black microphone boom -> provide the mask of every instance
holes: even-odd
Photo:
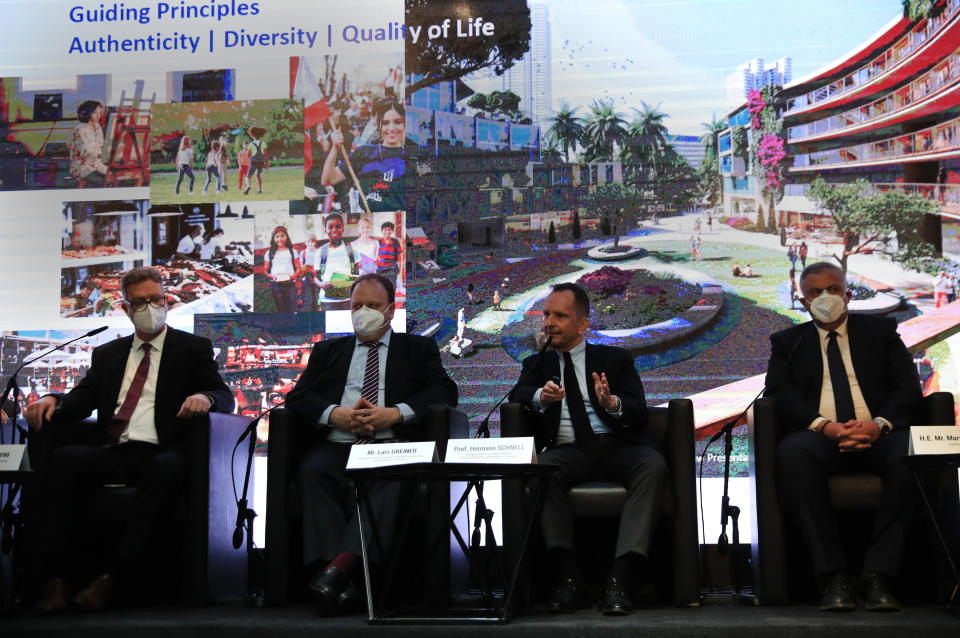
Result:
[[[82,335],[69,340],[32,358],[25,361],[17,367],[13,374],[9,378],[2,398],[0,398],[0,410],[2,410],[10,394],[17,385],[16,379],[20,371],[28,365],[79,340],[96,335],[108,329],[108,326],[102,326],[92,330]]]
[[[242,496],[237,502],[237,514],[234,532],[232,538],[233,549],[240,549],[243,543],[244,533],[244,524],[249,520],[251,525],[255,513],[248,508],[248,502],[247,498],[252,461],[255,452],[256,442],[256,428],[262,418],[269,413],[285,404],[285,400],[280,403],[261,412],[255,417],[239,437],[234,449],[234,453],[246,437],[250,435],[250,441],[245,472]],[[231,472],[233,472],[233,466],[231,462]],[[253,530],[248,530],[248,535]]]
[[[763,387],[742,412],[725,424],[709,441],[702,452],[704,456],[711,444],[725,436],[724,457],[724,486],[721,501],[721,533],[717,544],[722,555],[730,544],[726,532],[728,519],[732,516],[734,520],[734,533],[737,544],[738,542],[737,518],[740,509],[730,504],[729,492],[730,462],[733,447],[732,442],[732,431],[749,410],[763,394],[767,388],[766,382]],[[781,370],[785,370],[805,336],[801,334],[788,353]]]
[[[716,434],[712,436],[707,445],[707,447],[721,438],[728,429],[732,429],[746,414],[767,389],[766,383],[760,391],[751,401],[743,411],[724,425]],[[784,363],[784,369],[789,364],[800,343],[803,341],[804,335],[800,335],[787,355],[787,359]]]
[[[474,438],[489,438],[489,421],[493,413],[509,396],[513,389],[511,388],[493,407],[479,425]],[[552,335],[548,335],[537,354],[537,364],[539,364],[540,359],[552,342]]]

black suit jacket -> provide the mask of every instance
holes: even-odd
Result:
[[[907,427],[918,413],[922,396],[918,374],[911,355],[896,332],[897,323],[894,319],[850,314],[847,321],[847,327],[851,357],[861,391],[872,416],[885,418],[896,427]],[[767,371],[765,396],[776,398],[780,417],[790,430],[807,428],[818,416],[823,376],[823,365],[818,332],[812,321],[780,331],[770,336],[772,349]]]
[[[457,386],[448,376],[442,364],[438,348],[434,340],[422,336],[393,332],[390,337],[386,364],[385,395],[385,406],[394,406],[400,403],[408,404],[418,417],[417,421],[400,423],[392,429],[397,437],[415,440],[423,438],[422,426],[427,407],[434,404],[445,404],[455,408],[458,401]],[[356,344],[354,335],[317,343],[313,348],[306,368],[286,398],[286,407],[307,422],[314,423],[330,405],[339,405],[343,394],[351,361]]]
[[[603,422],[615,432],[621,432],[637,442],[646,442],[644,434],[647,417],[645,398],[642,383],[634,365],[634,359],[630,352],[622,348],[586,343],[585,366],[589,399],[595,412]],[[559,426],[561,402],[552,404],[541,414],[534,408],[533,399],[536,391],[552,378],[560,378],[560,358],[555,351],[548,351],[541,356],[532,355],[524,360],[520,377],[509,398],[530,408],[534,425],[534,433],[537,449],[554,446]],[[612,393],[621,399],[622,414],[620,418],[610,415],[598,402],[594,389],[593,372],[606,375]]]
[[[167,327],[158,371],[156,392],[155,421],[159,444],[163,446],[176,445],[189,421],[175,418],[184,400],[192,394],[203,392],[213,399],[212,411],[229,412],[235,407],[232,394],[220,376],[210,341],[205,338]],[[132,335],[108,342],[94,349],[89,370],[83,379],[68,394],[58,396],[60,401],[56,414],[57,418],[84,419],[96,408],[99,429],[104,437],[116,408],[121,385],[133,339]]]

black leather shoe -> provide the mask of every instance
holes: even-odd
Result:
[[[351,615],[359,613],[363,610],[364,596],[364,592],[363,581],[359,578],[352,578],[348,583],[345,589],[341,592],[337,598],[336,605],[338,613],[345,615]]]
[[[69,597],[69,589],[65,580],[59,578],[55,578],[47,582],[36,608],[38,612],[45,614],[50,614],[62,612],[67,609]]]
[[[893,594],[885,577],[876,573],[869,572],[864,575],[861,585],[865,609],[872,611],[882,611],[886,612],[899,611],[902,606]]]
[[[855,600],[853,591],[848,579],[843,573],[837,573],[830,579],[823,592],[819,609],[822,611],[851,611],[855,609]]]
[[[569,577],[563,579],[558,582],[552,592],[548,601],[547,608],[548,612],[553,613],[563,613],[576,611],[581,608],[582,590],[582,584],[575,578]]]
[[[633,605],[626,591],[616,578],[611,577],[606,584],[600,601],[598,607],[600,612],[606,615],[617,616],[630,614],[633,609]]]
[[[309,588],[321,605],[322,609],[329,611],[335,610],[337,606],[337,599],[347,586],[349,579],[348,574],[333,566],[329,566],[308,581]]]

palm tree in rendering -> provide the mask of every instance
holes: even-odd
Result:
[[[634,118],[628,127],[621,156],[625,164],[632,167],[631,172],[638,181],[642,177],[649,179],[663,175],[667,168],[676,164],[679,157],[667,139],[668,132],[663,120],[670,116],[659,110],[659,104],[653,107],[642,101],[642,110],[634,108]]]
[[[612,161],[615,155],[615,151],[621,147],[627,135],[626,124],[622,114],[616,111],[612,100],[606,101],[600,100],[594,102],[590,107],[590,114],[586,121],[584,142],[586,159],[590,161]]]
[[[549,136],[551,145],[555,146],[563,152],[564,160],[569,163],[570,151],[576,149],[577,145],[581,143],[584,137],[584,127],[581,119],[576,116],[576,112],[580,107],[572,108],[564,101],[553,117],[548,120],[550,124],[550,131]]]
[[[701,126],[704,131],[699,140],[704,149],[704,161],[716,160],[718,156],[718,144],[719,134],[728,127],[726,121],[722,119],[718,121],[714,112],[710,122],[702,122]]]
[[[720,176],[718,164],[719,150],[718,146],[720,133],[728,127],[727,122],[722,119],[718,121],[714,113],[711,121],[701,123],[703,133],[700,138],[700,142],[704,149],[704,158],[699,173],[699,198],[709,205],[718,205],[722,200],[722,181]]]

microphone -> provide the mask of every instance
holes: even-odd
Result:
[[[248,512],[247,503],[247,496],[252,458],[256,443],[256,428],[262,418],[274,410],[285,405],[285,400],[278,404],[260,412],[250,423],[240,436],[234,448],[232,458],[240,445],[247,436],[251,437],[250,449],[247,461],[243,492],[243,498],[237,499],[237,514],[234,532],[232,538],[233,549],[239,549],[243,543],[244,534],[243,529]],[[233,471],[233,463],[231,459],[231,474]]]
[[[494,412],[509,396],[513,389],[512,387],[493,407],[479,425],[474,438],[489,438],[489,420]],[[542,356],[552,343],[552,335],[548,335],[547,338],[541,346],[536,355],[537,359],[535,366],[539,364]]]
[[[727,438],[725,449],[724,492],[721,501],[721,533],[718,540],[718,550],[721,555],[726,555],[729,544],[726,532],[728,518],[734,511],[734,537],[736,543],[738,538],[736,518],[739,514],[739,508],[731,505],[728,490],[730,455],[732,451],[732,438]],[[728,422],[709,440],[702,453],[705,458],[707,449],[715,442],[724,436],[731,437],[733,429],[766,390],[766,382],[763,387],[742,412]],[[801,334],[794,343],[780,369],[781,373],[786,369],[805,335]]]
[[[708,442],[707,447],[721,438],[725,433],[728,428],[733,428],[736,424],[765,392],[767,388],[766,382],[763,387],[757,395],[752,399],[743,412],[723,426]],[[794,354],[803,340],[805,335],[801,334],[787,354],[786,360],[783,364],[781,371],[785,369],[791,361]]]
[[[1,411],[11,393],[17,386],[16,378],[19,373],[24,367],[57,351],[79,340],[96,335],[108,329],[108,326],[103,326],[93,329],[82,335],[67,341],[34,357],[23,362],[14,372],[8,380],[2,399],[0,399],[0,409]]]
[[[239,549],[243,543],[244,534],[243,530],[244,524],[250,514],[251,525],[255,513],[247,507],[248,502],[247,497],[251,467],[256,443],[256,428],[262,418],[274,410],[284,406],[286,402],[286,398],[280,403],[261,412],[255,417],[239,437],[231,455],[231,474],[233,470],[233,457],[242,442],[247,436],[251,437],[244,480],[243,497],[237,500],[237,515],[235,529],[232,538],[233,549]],[[317,376],[318,381],[328,371],[339,358],[342,351],[337,351],[330,359]],[[236,490],[234,486],[234,493],[236,498]]]

